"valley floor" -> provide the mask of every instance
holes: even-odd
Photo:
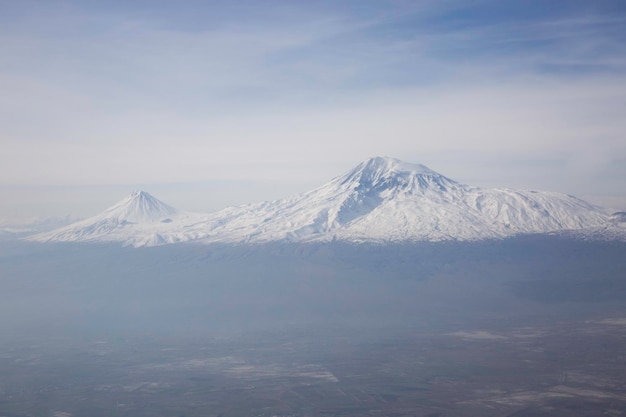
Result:
[[[322,245],[215,246],[193,245],[135,249],[109,245],[40,245],[10,242],[0,246],[0,417],[117,417],[388,416],[469,417],[626,416],[626,245],[562,239],[558,237],[537,237],[493,242],[380,246],[330,244]]]
[[[582,321],[517,323],[513,328],[451,328],[428,332],[396,329],[385,333],[361,331],[352,333],[346,329],[291,330],[261,334],[243,334],[226,338],[196,338],[192,340],[154,340],[149,337],[108,340],[51,340],[49,344],[16,349],[3,347],[0,352],[0,415],[10,417],[43,416],[188,416],[479,416],[556,416],[623,415],[626,408],[626,317],[595,318]]]

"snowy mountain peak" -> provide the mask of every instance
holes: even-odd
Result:
[[[408,163],[395,158],[387,157],[373,157],[364,161],[355,168],[355,170],[362,169],[372,172],[376,172],[389,174],[394,173],[421,174],[441,175],[422,164]]]
[[[421,164],[407,163],[394,158],[384,157],[374,157],[364,161],[343,176],[334,180],[343,185],[346,185],[355,190],[367,193],[389,191],[389,192],[414,193],[422,194],[428,190],[435,190],[439,192],[445,192],[451,189],[462,188],[462,185]]]
[[[131,193],[128,197],[103,212],[103,216],[110,219],[114,219],[120,222],[140,223],[160,221],[177,213],[176,209],[162,202],[148,193],[143,191],[138,190]]]
[[[147,198],[152,197],[150,194],[144,191],[140,190],[134,190],[130,195],[130,197],[135,198]]]

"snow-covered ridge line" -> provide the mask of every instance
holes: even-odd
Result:
[[[358,242],[470,240],[507,237],[518,234],[571,231],[606,230],[605,236],[626,236],[624,223],[604,209],[567,194],[526,190],[484,189],[461,184],[434,171],[424,165],[407,163],[391,158],[374,157],[363,162],[348,172],[313,190],[281,200],[230,207],[214,213],[200,214],[179,212],[145,192],[135,192],[101,214],[50,232],[32,236],[30,240],[75,242],[90,241],[119,241],[126,245],[147,246],[187,241],[216,242],[321,241],[340,240]]]

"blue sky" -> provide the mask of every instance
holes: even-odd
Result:
[[[49,202],[53,195],[75,203],[87,188],[105,190],[82,205],[81,215],[105,206],[140,185],[183,209],[216,209],[228,204],[280,197],[322,183],[372,155],[386,155],[426,165],[457,180],[475,185],[546,189],[570,193],[616,208],[626,208],[626,4],[622,1],[184,1],[0,1],[0,201],[0,215],[55,214],[72,208]]]

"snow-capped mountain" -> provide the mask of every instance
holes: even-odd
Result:
[[[97,215],[47,233],[43,233],[32,236],[29,240],[46,242],[51,241],[64,242],[97,241],[120,241],[127,245],[140,246],[150,246],[184,240],[188,240],[176,233],[197,219],[201,219],[201,215],[180,212],[144,191],[135,191],[126,198]]]
[[[410,241],[471,240],[489,238],[499,238],[522,233],[540,233],[553,231],[594,227],[605,225],[609,214],[603,209],[571,196],[558,193],[501,189],[483,189],[460,184],[422,165],[406,163],[395,159],[376,157],[363,162],[349,172],[310,192],[283,200],[222,210],[214,215],[214,223],[208,228],[212,230],[210,239],[234,241],[304,240],[393,241]]]
[[[99,215],[49,233],[38,235],[31,238],[40,241],[119,241],[136,246],[195,240],[203,242],[216,242],[317,241],[342,240],[356,242],[471,240],[506,237],[518,234],[605,228],[616,222],[606,210],[571,196],[559,193],[502,189],[484,189],[461,184],[422,165],[406,163],[395,159],[376,157],[366,160],[345,174],[312,191],[281,200],[227,208],[218,212],[204,215],[180,213],[144,192],[137,192]]]

